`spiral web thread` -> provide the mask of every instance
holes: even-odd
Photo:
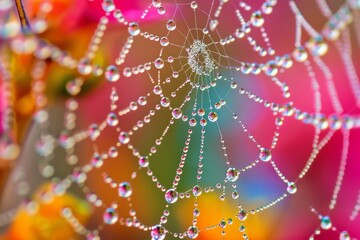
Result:
[[[350,25],[359,25],[360,2],[353,0],[345,1],[336,12],[332,12],[325,0],[316,0],[317,5],[328,21],[321,30],[315,30],[302,14],[295,1],[287,1],[296,23],[294,48],[280,57],[273,48],[264,25],[277,7],[277,0],[265,0],[258,9],[244,2],[222,0],[218,2],[213,0],[208,5],[198,2],[153,0],[143,12],[138,21],[128,21],[112,0],[104,0],[102,4],[104,13],[94,33],[84,57],[77,61],[69,54],[32,36],[26,40],[38,42],[34,56],[38,59],[33,76],[34,84],[40,79],[45,67],[44,59],[49,58],[65,67],[78,69],[79,77],[66,83],[66,88],[71,97],[66,103],[64,131],[53,137],[47,130],[49,119],[47,110],[40,104],[34,118],[42,131],[36,145],[42,167],[42,175],[49,179],[57,174],[52,164],[53,152],[55,148],[65,149],[67,161],[73,169],[70,175],[53,181],[55,186],[51,194],[62,195],[73,185],[78,185],[89,203],[103,212],[103,218],[96,229],[89,229],[80,224],[70,208],[63,209],[61,213],[77,233],[89,239],[100,239],[104,225],[119,224],[149,232],[152,239],[164,239],[170,236],[174,237],[195,239],[204,231],[220,228],[225,236],[225,226],[233,224],[233,219],[239,220],[241,236],[245,239],[249,238],[245,229],[246,219],[275,205],[297,192],[296,186],[306,175],[319,154],[337,131],[341,132],[343,139],[341,159],[328,213],[324,216],[310,205],[310,210],[320,218],[319,227],[310,238],[320,233],[320,229],[338,231],[333,225],[328,215],[336,206],[347,164],[351,130],[360,127],[360,116],[344,114],[331,70],[323,59],[328,50],[328,42],[334,42],[346,69],[347,81],[356,100],[356,106],[360,108],[360,84],[351,55]],[[289,180],[277,165],[272,153],[276,150],[281,128],[290,117],[314,127],[312,150],[297,178]],[[79,106],[75,96],[81,92],[85,77],[90,74],[101,76],[114,86],[110,94],[110,110],[102,121],[90,124],[89,128],[83,131],[75,130],[76,112]],[[249,171],[255,172],[257,167],[263,164],[270,165],[284,184],[284,192],[272,201],[253,209],[246,209],[238,192],[236,182],[241,180],[241,175]],[[159,220],[151,225],[145,225],[137,214],[131,198],[136,189],[132,183],[142,171],[164,196],[165,207]],[[271,144],[267,145],[252,135],[241,115],[228,103],[233,95],[247,99],[272,113],[275,124]],[[163,182],[156,175],[158,170],[152,168],[152,161],[156,161],[157,148],[166,142],[167,133],[177,125],[187,126],[185,142],[177,139],[177,144],[183,144],[181,156],[174,155],[171,160],[180,161],[173,182]],[[232,119],[238,125],[243,137],[248,139],[258,151],[252,162],[240,168],[235,166],[235,159],[231,159],[227,152],[227,139],[223,138],[222,118]],[[303,65],[311,84],[314,101],[314,112],[303,111],[291,102],[291,91],[280,75],[291,70],[294,65]],[[127,29],[128,37],[117,57],[109,66],[97,66],[94,59],[110,22],[109,18],[115,18],[121,28]],[[212,192],[218,194],[221,202],[232,197],[238,204],[232,216],[225,216],[213,225],[202,228],[198,227],[200,208],[198,200]],[[210,186],[203,178],[204,166],[211,163],[204,160],[206,145],[214,140],[207,137],[208,128],[216,128],[227,171],[217,173],[224,180]],[[116,181],[124,178],[101,171],[110,158],[118,158],[121,148],[128,148],[139,162],[139,168],[130,175],[126,181]],[[282,100],[277,102],[264,99],[242,86],[241,78],[246,75],[264,75],[281,91]],[[171,216],[171,207],[184,199],[193,199],[194,205],[193,219],[188,229],[181,232],[174,232],[165,224]],[[151,91],[119,110],[118,83],[135,77],[151,85]],[[168,116],[162,132],[152,132],[156,139],[148,150],[131,140],[161,112]],[[100,171],[108,188],[103,191],[117,191],[120,196],[111,203],[105,203],[86,181],[92,171]],[[133,66],[126,63],[133,50],[133,46],[140,40],[161,50],[150,52],[157,57],[145,62]],[[319,69],[324,77],[334,114],[328,115],[322,113],[321,93],[314,69]],[[240,60],[227,51],[227,46],[242,43],[257,54],[260,60],[256,62]],[[184,168],[189,161],[197,161],[192,188],[183,189],[179,185]],[[92,159],[83,165],[77,162],[75,147],[83,141],[93,145]],[[97,145],[107,128],[118,135],[117,140],[102,154]],[[122,126],[124,117],[150,105],[148,113],[128,129]],[[159,14],[162,27],[162,35],[155,34],[146,22],[148,14]],[[219,30],[225,14],[233,14],[237,21],[231,25],[231,34],[223,36]],[[187,153],[193,144],[195,133],[200,135],[197,158],[189,158]],[[118,205],[123,206],[126,201],[129,206],[129,217],[118,214]],[[359,213],[360,205],[358,200],[349,218],[353,222]],[[2,58],[0,71],[7,73],[6,59]],[[341,239],[350,239],[349,234],[344,230],[340,234]],[[191,20],[184,16],[185,11],[194,12]],[[230,13],[223,11],[229,4],[235,9]],[[254,32],[261,35],[260,39],[252,36]]]

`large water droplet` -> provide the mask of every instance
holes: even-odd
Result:
[[[339,240],[350,240],[351,238],[348,232],[347,231],[343,231],[340,233]]]
[[[84,183],[86,181],[87,177],[86,173],[84,173],[81,169],[77,168],[75,169],[74,169],[71,177],[72,177],[73,182],[80,184]]]
[[[112,113],[109,113],[106,120],[108,125],[111,126],[116,126],[118,123],[119,122],[117,116],[114,112],[110,112]]]
[[[119,71],[117,67],[113,65],[111,65],[107,67],[105,73],[105,77],[108,81],[113,82],[115,82],[119,80],[120,76]]]
[[[218,114],[215,112],[210,112],[208,115],[208,117],[209,121],[213,122],[217,121],[218,117]]]
[[[201,195],[202,191],[201,187],[197,185],[193,187],[192,192],[195,197],[197,197]]]
[[[166,202],[171,203],[175,203],[178,199],[178,193],[177,191],[173,189],[168,189],[170,190],[167,190],[165,194],[165,198]]]
[[[164,62],[161,58],[157,58],[154,63],[155,67],[158,69],[162,69],[164,66]]]
[[[115,10],[115,6],[113,0],[103,0],[102,5],[103,10],[106,12],[110,12],[114,10]]]
[[[245,221],[247,217],[247,212],[245,210],[241,209],[237,215],[238,219],[242,221]]]
[[[270,150],[266,148],[260,148],[260,151],[259,156],[260,160],[264,161],[265,162],[270,161],[272,157]]]
[[[297,190],[297,188],[294,182],[288,182],[287,191],[287,192],[291,194],[295,194]]]
[[[130,183],[126,182],[123,182],[119,184],[118,191],[120,197],[126,198],[130,197],[132,193],[132,189]]]
[[[135,36],[139,35],[140,33],[140,28],[138,23],[136,22],[131,22],[128,27],[128,31],[130,35]]]
[[[151,230],[151,234],[152,240],[161,240],[165,239],[166,233],[166,232],[165,228],[160,225],[155,225],[157,226],[153,226]]]
[[[256,27],[261,27],[264,23],[264,19],[260,11],[256,11],[252,14],[251,19],[251,24]]]
[[[198,237],[199,231],[197,227],[195,226],[190,226],[187,231],[187,235],[190,239],[194,239]]]
[[[226,177],[229,181],[234,182],[238,179],[239,175],[239,171],[237,169],[233,168],[229,168],[226,173]]]
[[[326,42],[325,42],[321,36],[317,36],[310,39],[306,44],[307,47],[313,55],[318,56],[322,56],[326,54],[328,50],[328,46]]]
[[[332,223],[330,218],[328,217],[330,216],[323,216],[321,219],[321,225],[320,225],[322,229],[328,230],[329,229],[332,227]]]
[[[169,39],[166,37],[162,37],[160,40],[160,41],[161,46],[165,46],[164,47],[169,45]]]
[[[126,132],[120,132],[119,137],[119,142],[123,144],[125,144],[129,143],[130,139],[129,134]]]
[[[176,25],[175,21],[170,19],[166,24],[166,28],[170,31],[174,31],[176,29]]]
[[[172,114],[173,118],[178,119],[180,119],[182,117],[182,113],[181,109],[177,108],[175,108],[174,110],[173,108]]]
[[[111,207],[106,209],[103,215],[103,220],[105,224],[115,224],[118,220],[118,214],[115,210],[115,209]]]

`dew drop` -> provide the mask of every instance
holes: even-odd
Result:
[[[245,210],[241,209],[237,215],[238,219],[241,221],[245,221],[247,217],[247,212]]]
[[[123,144],[125,144],[129,143],[130,139],[129,134],[126,132],[120,132],[119,137],[119,142]]]
[[[239,175],[239,171],[235,168],[229,168],[226,173],[226,178],[229,180],[227,181],[234,182],[238,179]]]
[[[260,11],[256,11],[252,14],[251,19],[251,24],[255,27],[261,27],[264,23],[264,19]]]
[[[166,24],[166,28],[170,31],[174,31],[176,29],[176,25],[175,21],[170,19]]]
[[[322,56],[326,54],[328,50],[328,46],[326,42],[325,42],[321,36],[317,36],[310,39],[306,44],[307,47],[313,55],[318,56]]]
[[[160,225],[155,225],[157,226],[153,226],[151,230],[151,234],[152,240],[161,240],[165,239],[166,233],[166,232],[165,228]]]
[[[177,108],[175,108],[174,110],[173,108],[172,114],[173,118],[178,119],[182,117],[182,113],[181,109]]]
[[[270,161],[272,157],[270,150],[266,148],[260,148],[259,159],[265,162],[266,162]]]
[[[140,33],[140,28],[138,23],[136,22],[131,22],[128,27],[128,31],[130,35],[135,36],[139,35]]]
[[[299,62],[303,62],[308,58],[308,54],[305,48],[301,46],[295,48],[292,54],[294,59]]]
[[[197,185],[193,187],[192,192],[195,197],[197,197],[201,195],[202,191],[201,187]]]
[[[342,231],[340,234],[339,239],[342,240],[350,240],[351,238],[348,232],[346,231]]]
[[[149,161],[147,157],[143,156],[142,155],[139,159],[139,166],[144,168],[149,166]]]
[[[288,182],[287,191],[287,192],[291,194],[295,194],[297,190],[297,188],[294,182]]]
[[[162,37],[160,40],[160,41],[161,46],[165,46],[164,47],[169,45],[169,39],[166,37]]]
[[[106,12],[110,12],[114,10],[115,10],[115,6],[113,0],[103,0],[102,5],[103,10]]]
[[[132,193],[132,189],[130,183],[126,182],[122,182],[121,184],[120,182],[118,189],[118,193],[120,197],[126,198],[130,197]]]
[[[194,239],[198,237],[199,231],[197,227],[195,226],[190,226],[187,231],[187,235],[190,239]]]
[[[218,114],[215,112],[210,112],[208,115],[208,117],[209,121],[213,122],[217,121],[218,117]]]
[[[81,184],[85,182],[87,178],[86,172],[85,174],[81,169],[77,168],[75,170],[74,168],[72,175],[71,174],[72,180],[76,183]]]
[[[332,223],[330,218],[328,217],[330,216],[323,216],[321,219],[321,225],[320,225],[322,229],[328,230],[329,229],[332,227]]]
[[[78,64],[77,68],[79,73],[85,75],[87,75],[91,73],[93,68],[91,64],[89,59],[87,58],[82,58],[78,63]]]
[[[120,76],[119,71],[117,67],[113,65],[111,65],[107,67],[105,73],[105,77],[108,81],[113,82],[115,82],[119,80]]]
[[[103,220],[105,224],[115,224],[118,220],[118,214],[115,210],[115,209],[111,207],[106,209],[103,215]]]
[[[118,123],[119,122],[116,114],[112,112],[110,113],[109,113],[106,120],[108,125],[111,126],[116,126]]]
[[[161,58],[157,58],[154,63],[155,67],[158,69],[162,69],[164,66],[164,62]]]
[[[95,153],[92,158],[91,161],[92,166],[96,168],[100,168],[102,166],[104,161],[103,160],[101,156],[97,153]]]
[[[160,102],[161,106],[166,107],[168,107],[170,104],[170,99],[166,97],[163,97]]]
[[[191,8],[195,10],[198,6],[199,5],[195,2],[197,1],[192,1],[190,4]]]
[[[165,198],[166,202],[171,203],[175,203],[178,199],[178,193],[177,191],[173,189],[168,189],[170,190],[167,190],[165,194]]]

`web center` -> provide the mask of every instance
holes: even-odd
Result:
[[[195,40],[188,50],[188,63],[192,69],[192,71],[199,75],[209,75],[215,68],[215,63],[211,57],[211,55],[208,50],[206,44],[199,40]]]

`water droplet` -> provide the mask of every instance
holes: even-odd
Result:
[[[215,20],[211,20],[209,26],[210,30],[213,31],[215,30],[218,25],[218,23],[219,23],[217,19],[213,19]]]
[[[110,12],[114,10],[115,10],[115,6],[113,0],[103,0],[102,5],[103,10],[106,12]]]
[[[85,174],[81,169],[77,168],[73,170],[72,176],[72,180],[76,183],[81,184],[85,182],[87,178],[86,172]]]
[[[201,187],[197,185],[193,187],[192,192],[195,197],[197,197],[201,195],[202,191]]]
[[[251,19],[251,24],[256,27],[261,27],[264,23],[264,19],[260,11],[256,11],[252,14]]]
[[[160,95],[162,93],[162,89],[160,85],[156,85],[155,87],[154,85],[153,91],[156,95]]]
[[[187,231],[187,235],[190,239],[194,239],[198,237],[199,231],[197,227],[195,226],[190,226]]]
[[[317,37],[310,38],[310,39],[306,44],[307,47],[313,55],[318,56],[322,56],[326,54],[328,50],[328,46],[326,42],[325,42],[321,36],[317,36]]]
[[[132,189],[130,183],[126,182],[122,182],[121,184],[120,182],[118,189],[118,193],[120,197],[126,198],[130,197],[132,193]]]
[[[89,127],[88,132],[89,136],[93,141],[97,139],[96,138],[100,135],[100,131],[98,125],[96,124],[91,124]]]
[[[305,48],[301,46],[295,48],[292,54],[294,59],[299,62],[303,62],[308,58],[308,54]]]
[[[146,105],[147,104],[147,100],[145,96],[140,96],[138,100],[138,103],[142,106]]]
[[[190,4],[190,5],[192,9],[196,9],[198,7],[198,3],[197,5],[196,1],[192,1]]]
[[[177,108],[175,108],[174,110],[173,108],[172,114],[173,118],[178,119],[180,119],[182,117],[182,113],[181,109]]]
[[[320,225],[322,229],[328,230],[329,229],[332,227],[332,223],[329,217],[330,216],[323,216],[321,219],[321,225]]]
[[[136,22],[131,22],[128,27],[128,31],[130,35],[135,36],[139,35],[140,33],[140,28],[138,23]]]
[[[87,75],[91,73],[93,68],[91,64],[89,59],[87,58],[82,58],[78,63],[78,64],[77,68],[79,73],[85,75]]]
[[[158,69],[162,69],[164,66],[164,62],[161,58],[157,58],[154,63],[155,67]]]
[[[170,31],[174,31],[176,29],[176,25],[175,21],[170,19],[166,24],[166,28]]]
[[[229,168],[226,173],[226,177],[229,181],[234,182],[238,179],[239,175],[239,171],[235,168]]]
[[[41,136],[41,137],[36,143],[35,148],[37,152],[40,156],[47,156],[53,153],[55,140],[51,135],[44,135],[46,136]]]
[[[297,188],[294,182],[288,182],[287,191],[287,192],[291,194],[295,194],[297,190]]]
[[[264,65],[263,70],[265,73],[265,74],[269,76],[273,76],[277,75],[278,71],[277,65],[276,65],[275,61],[270,61],[268,62]]]
[[[101,156],[97,153],[95,153],[92,158],[91,161],[92,166],[96,168],[100,168],[102,166],[104,161],[103,160]]]
[[[147,157],[143,156],[142,155],[139,159],[139,163],[140,167],[144,167],[142,168],[148,167],[149,163],[149,161]]]
[[[151,234],[152,240],[161,240],[165,239],[166,233],[166,232],[165,228],[160,225],[155,225],[157,226],[153,226],[151,230]]]
[[[218,117],[218,114],[215,112],[210,112],[208,115],[208,117],[209,121],[213,122],[217,121]]]
[[[113,65],[111,65],[107,67],[105,73],[105,77],[108,81],[113,82],[115,82],[119,80],[120,76],[119,71],[117,67]]]
[[[86,236],[86,240],[100,240],[100,238],[97,234],[93,233],[88,233]]]
[[[161,104],[161,106],[166,107],[168,107],[170,104],[170,99],[166,97],[163,97],[160,102]]]
[[[177,191],[173,189],[168,189],[170,190],[167,190],[165,194],[165,198],[166,202],[171,203],[175,203],[178,199],[178,193]]]
[[[259,156],[260,160],[264,161],[265,162],[270,161],[272,157],[270,150],[266,148],[260,148],[260,151]]]
[[[238,219],[242,221],[245,221],[247,217],[247,212],[245,210],[241,209],[237,215]]]
[[[157,8],[161,6],[161,0],[152,0],[152,5]]]
[[[161,46],[165,46],[164,47],[169,45],[169,39],[166,37],[162,37],[160,40],[160,41]]]
[[[116,126],[118,123],[119,122],[116,114],[112,112],[110,113],[109,113],[106,120],[108,125],[111,126]]]
[[[346,231],[342,231],[340,234],[339,239],[342,240],[350,240],[351,238],[348,232]]]
[[[111,207],[106,209],[103,215],[103,220],[105,224],[115,224],[118,220],[118,214],[115,210],[115,209]]]
[[[130,139],[129,134],[126,132],[120,132],[119,137],[119,142],[123,144],[125,144],[129,143]]]
[[[200,210],[196,208],[195,208],[193,212],[193,216],[198,217],[200,214]]]

